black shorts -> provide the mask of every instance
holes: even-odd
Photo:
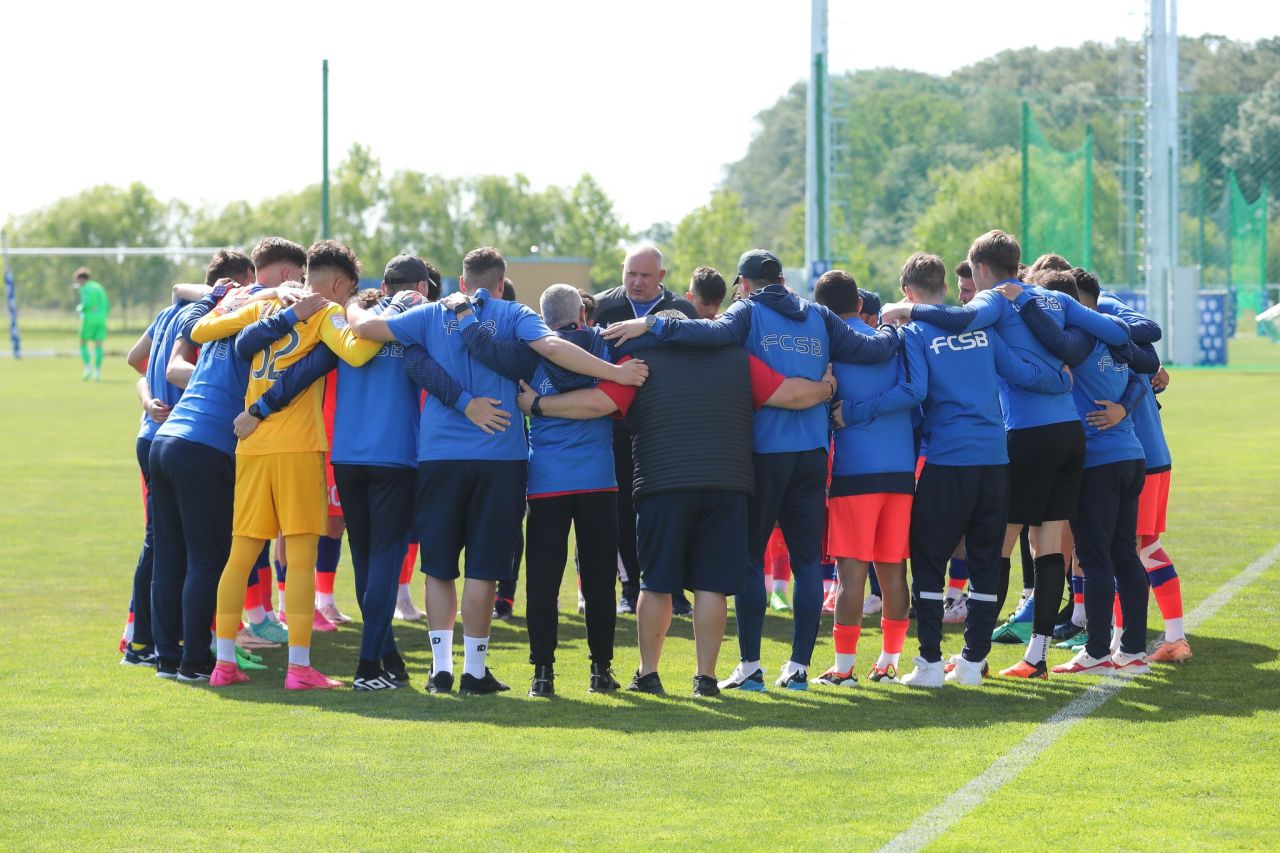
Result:
[[[1047,521],[1060,521],[1073,519],[1078,505],[1085,454],[1084,426],[1079,420],[1012,430],[1007,433],[1007,446],[1010,463],[1010,489],[1009,524],[1038,526]]]
[[[637,543],[641,572],[641,590],[672,594],[684,589],[733,595],[738,591],[747,568],[747,496],[739,492],[704,490],[680,490],[645,496],[637,500]]]
[[[527,463],[522,461],[447,460],[420,462],[418,467],[414,525],[418,538],[423,572],[432,577],[450,581],[459,577],[458,558],[461,551],[466,548],[465,574],[469,579],[502,581],[513,577],[512,557],[518,545],[524,515]]]

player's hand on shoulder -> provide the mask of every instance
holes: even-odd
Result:
[[[418,292],[414,290],[403,290],[396,294],[390,303],[389,310],[402,313],[420,305],[425,303],[425,298]]]
[[[453,311],[468,301],[468,296],[464,293],[460,291],[447,295],[441,301],[442,307],[449,311]]]
[[[329,302],[322,296],[315,293],[310,293],[303,296],[292,306],[300,321],[305,321],[325,307]]]
[[[162,401],[158,399],[152,399],[146,407],[147,414],[155,423],[160,424],[164,423],[171,411],[171,407],[167,405]]]
[[[649,371],[647,364],[642,359],[632,359],[622,364],[616,366],[618,372],[614,381],[621,385],[634,386],[642,386],[647,379]]]
[[[1020,296],[1023,291],[1021,287],[1011,282],[1005,282],[994,287],[993,290],[1006,298],[1008,301],[1013,302]]]
[[[886,323],[901,324],[910,321],[911,317],[911,313],[912,303],[902,302],[884,304],[881,311],[881,322]]]
[[[619,343],[639,337],[649,330],[643,318],[630,320],[613,323],[603,330],[601,334],[606,340],[612,343]]]

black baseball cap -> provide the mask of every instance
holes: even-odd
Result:
[[[422,260],[415,256],[408,254],[400,254],[391,259],[386,266],[383,279],[387,284],[403,284],[429,280],[428,268]]]
[[[859,293],[862,300],[862,311],[859,313],[879,315],[882,309],[882,302],[880,296],[875,292],[859,288]]]
[[[782,267],[780,261],[769,251],[762,249],[754,249],[743,253],[740,257],[737,268],[737,276],[732,284],[737,284],[739,279],[744,276],[753,280],[769,279],[774,281],[782,276]]]

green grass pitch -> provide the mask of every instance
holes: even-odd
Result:
[[[399,692],[284,694],[282,649],[264,653],[272,668],[245,686],[220,692],[159,681],[150,670],[118,667],[116,650],[141,534],[141,508],[133,446],[138,414],[127,366],[110,358],[102,384],[82,384],[78,359],[0,360],[3,502],[0,515],[0,848],[347,848],[708,847],[877,849],[976,775],[1084,689],[1088,680],[1026,683],[994,678],[983,690],[950,688],[926,694],[880,685],[695,700],[687,695],[694,661],[689,623],[678,619],[661,668],[671,697],[589,696],[583,624],[576,614],[564,617],[555,701],[525,698],[529,672],[522,619],[493,628],[492,667],[514,690],[499,697],[431,697],[421,690],[429,659],[424,625],[396,625],[415,685]],[[1196,658],[1183,667],[1164,666],[1119,694],[939,839],[939,849],[1276,849],[1280,843],[1275,794],[1280,775],[1280,685],[1276,614],[1277,564],[1190,637]],[[1275,373],[1178,371],[1162,401],[1175,460],[1168,549],[1182,577],[1187,611],[1278,542],[1280,399]],[[315,662],[324,671],[351,678],[359,631],[349,626],[315,639]],[[789,620],[769,614],[764,663],[774,673],[786,655]],[[619,619],[617,670],[624,682],[637,661],[633,618]],[[337,598],[347,612],[356,614],[349,560],[343,557]],[[879,647],[878,622],[867,620],[858,669],[866,669]],[[824,618],[814,667],[830,661],[830,617]],[[1020,647],[997,646],[993,669],[1016,661]],[[560,597],[565,613],[574,613],[571,572]],[[723,676],[737,655],[731,635],[720,660]],[[947,650],[959,649],[958,626],[948,626]]]

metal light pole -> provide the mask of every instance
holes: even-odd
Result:
[[[805,200],[806,207],[805,272],[809,286],[830,260],[828,208],[828,190],[830,173],[829,152],[829,134],[827,118],[827,0],[812,0],[810,76],[807,97],[806,171]]]
[[[328,88],[329,66],[326,58],[322,63],[323,108],[322,117],[323,124],[322,133],[322,166],[321,215],[321,237],[326,240],[331,236],[330,219],[330,189],[329,166],[329,95]]]

